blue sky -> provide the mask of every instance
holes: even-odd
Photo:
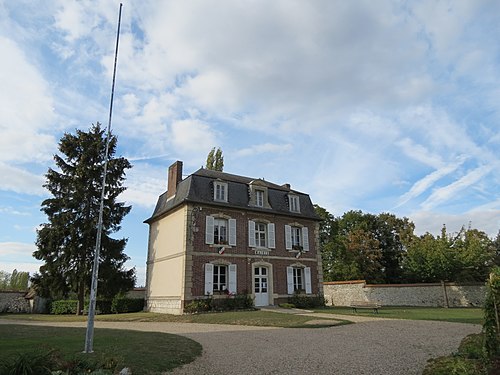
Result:
[[[309,193],[313,201],[337,216],[352,208],[374,213],[389,212],[412,219],[418,233],[438,233],[445,222],[451,233],[470,224],[494,237],[500,228],[500,43],[500,3],[496,1],[352,1],[314,0],[188,1],[124,1],[112,130],[119,137],[119,153],[132,162],[122,199],[133,206],[119,235],[130,238],[126,251],[131,258],[127,265],[137,267],[139,285],[144,283],[148,225],[142,223],[151,214],[158,195],[166,189],[167,167],[176,160],[183,160],[186,176],[202,166],[211,147],[222,147],[226,172],[264,179]],[[62,134],[107,122],[119,1],[14,1],[0,0],[0,176],[0,270],[36,271],[40,264],[32,257],[37,227],[47,220],[40,211],[40,202],[48,196],[42,185]]]

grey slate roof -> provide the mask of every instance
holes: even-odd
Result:
[[[167,192],[160,195],[154,211],[151,217],[144,222],[149,223],[153,222],[184,203],[193,203],[206,204],[214,206],[249,210],[257,212],[262,212],[278,214],[300,218],[305,218],[315,220],[321,220],[315,211],[309,195],[291,189],[287,186],[278,185],[261,179],[257,179],[210,170],[202,168],[187,177],[178,184],[175,196],[167,200]],[[249,184],[253,181],[257,181],[267,187],[269,202],[272,209],[255,207],[249,205]],[[218,202],[213,200],[213,182],[216,180],[227,183],[228,187],[228,202]],[[299,198],[300,212],[290,212],[287,197],[289,193],[296,194]]]

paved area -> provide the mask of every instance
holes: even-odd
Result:
[[[333,374],[337,375],[420,374],[429,358],[450,353],[456,350],[461,339],[471,333],[479,333],[481,326],[455,323],[383,319],[363,322],[355,324],[324,328],[294,329],[179,323],[149,322],[96,322],[96,327],[175,333],[194,339],[203,345],[203,355],[192,363],[174,371],[174,375],[189,374],[223,375],[244,374]],[[85,326],[85,323],[49,323],[58,326]],[[10,324],[15,322],[0,319],[0,324]],[[43,322],[31,322],[27,324],[47,325]],[[312,319],[318,319],[318,314],[313,314]]]

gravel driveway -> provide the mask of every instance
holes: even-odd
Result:
[[[164,332],[180,334],[193,339],[203,345],[203,355],[192,363],[174,371],[173,374],[231,375],[236,374],[361,374],[371,375],[382,374],[420,374],[429,358],[449,354],[456,350],[461,339],[471,333],[478,333],[482,328],[477,325],[455,323],[400,320],[376,320],[341,326],[325,328],[297,329],[252,327],[180,323],[136,322],[96,322],[96,327]],[[85,323],[54,324],[52,325],[77,326],[85,326]],[[9,324],[6,320],[0,320],[0,324]],[[45,323],[29,323],[43,325]]]

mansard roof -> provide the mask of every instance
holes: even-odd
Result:
[[[288,184],[280,185],[261,179],[251,178],[202,168],[180,181],[177,186],[175,195],[167,200],[167,192],[160,195],[153,214],[145,223],[151,223],[164,216],[169,212],[185,203],[202,204],[258,212],[263,212],[313,220],[321,220],[315,211],[312,203],[308,194],[292,190]],[[251,184],[267,189],[269,203],[271,208],[249,206],[249,188]],[[215,181],[227,183],[227,202],[214,201],[213,185]],[[300,212],[291,212],[288,205],[288,195],[295,195],[299,197]]]

